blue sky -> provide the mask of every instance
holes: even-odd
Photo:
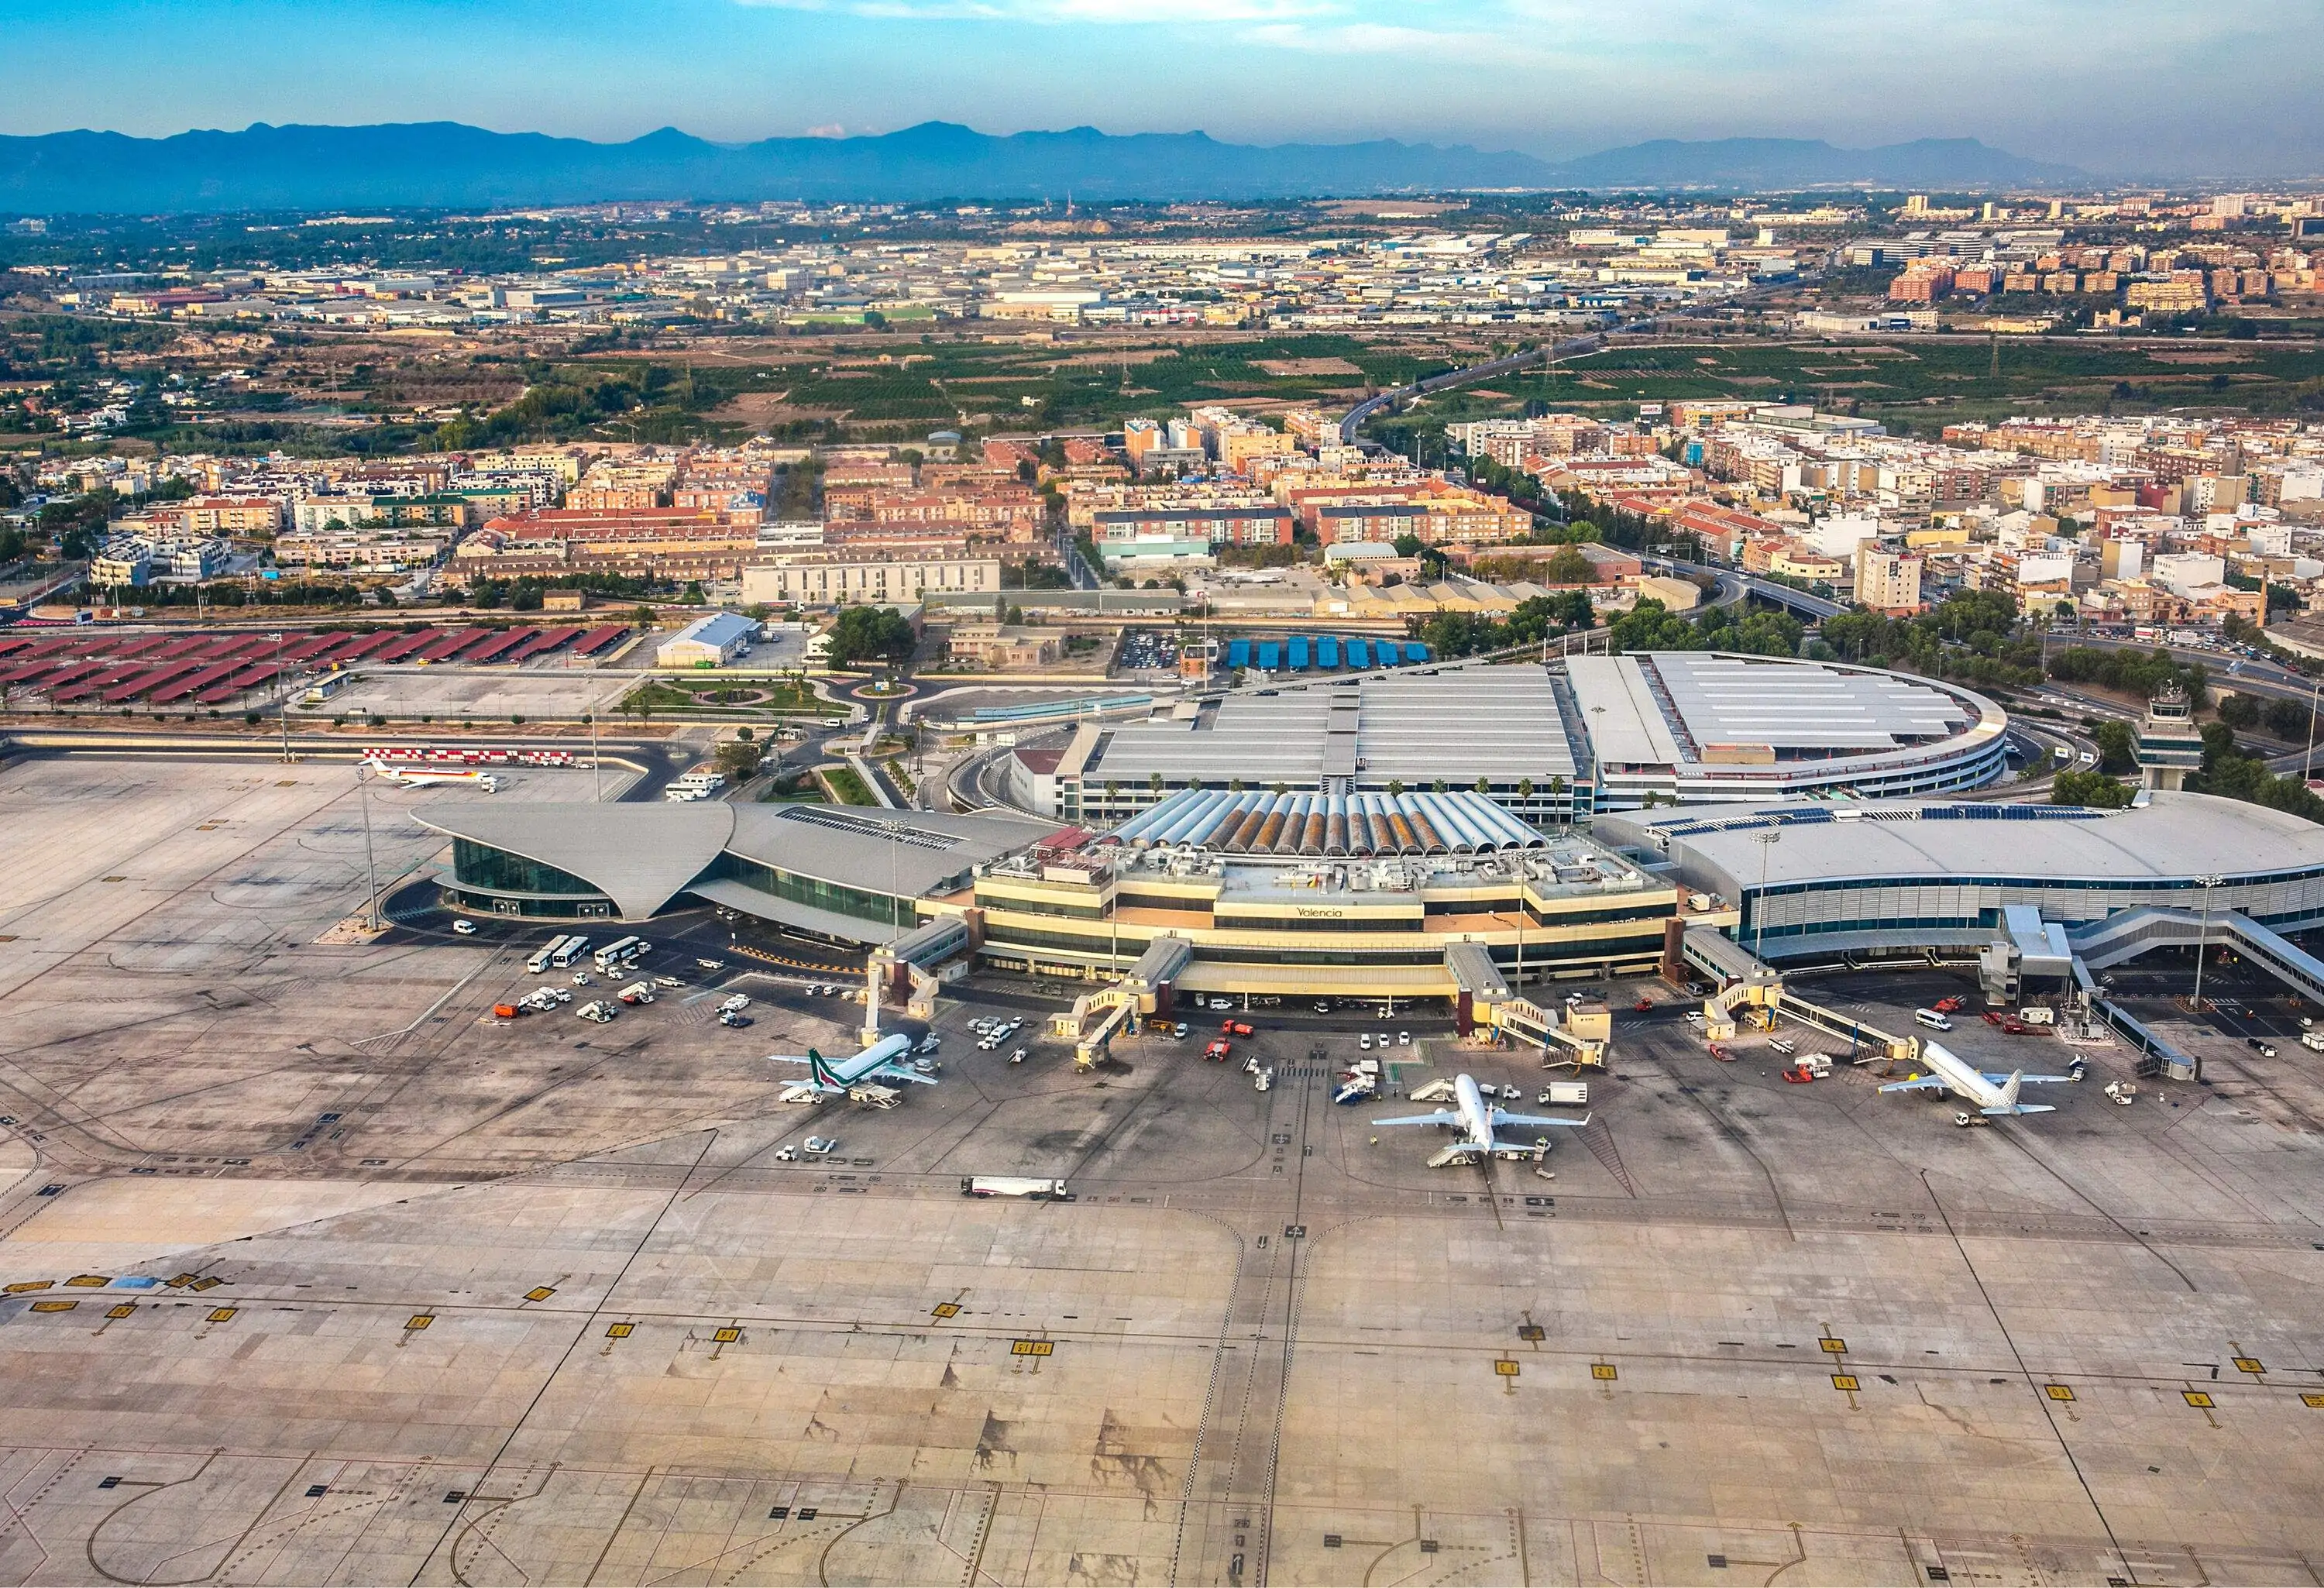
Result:
[[[195,126],[453,119],[496,128],[619,140],[666,125],[727,141],[818,131],[884,132],[929,118],[959,121],[992,133],[1091,124],[1111,132],[1203,130],[1233,141],[1335,141],[1380,135],[1571,155],[1651,137],[1807,136],[1853,145],[1956,134],[2102,171],[2227,172],[2324,169],[2324,70],[2317,63],[2319,0],[2238,0],[2233,6],[2141,0],[0,0],[6,49],[0,134],[88,126],[154,136]]]

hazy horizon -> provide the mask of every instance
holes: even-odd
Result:
[[[940,119],[997,134],[1091,125],[1112,134],[1203,131],[1226,143],[1343,143],[1386,137],[1566,159],[1657,138],[1784,137],[1860,149],[1929,137],[1960,137],[2107,177],[2252,178],[2324,171],[2324,119],[2310,50],[2285,48],[2314,26],[2313,5],[2259,0],[2223,15],[2145,0],[2070,0],[2040,8],[1981,0],[1904,0],[1872,10],[1828,0],[1684,0],[1650,13],[1554,0],[1434,0],[1392,9],[1375,0],[1186,0],[1164,9],[1107,0],[674,0],[649,10],[603,0],[492,0],[450,8],[435,0],[263,0],[225,10],[193,0],[23,0],[11,16],[14,92],[0,112],[0,133],[26,135],[84,128],[161,137],[194,128],[438,121],[621,143],[668,125],[723,143],[805,134],[877,134]]]

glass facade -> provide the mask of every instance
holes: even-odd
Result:
[[[506,893],[604,896],[602,889],[578,876],[513,853],[463,838],[454,838],[454,878],[461,883]]]
[[[613,910],[610,901],[602,896],[523,897],[465,890],[455,884],[443,889],[446,904],[472,913],[536,919],[591,919],[610,918]]]
[[[711,878],[730,881],[788,901],[867,921],[908,928],[918,923],[918,914],[912,900],[795,874],[729,853],[722,853],[707,872]]]

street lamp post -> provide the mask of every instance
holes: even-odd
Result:
[[[2303,787],[2313,780],[2313,756],[2318,722],[2319,692],[2324,690],[2324,678],[2320,678],[2311,686],[2311,709],[2306,752],[2303,762]]]
[[[359,760],[354,770],[358,790],[364,834],[367,891],[367,926],[372,932],[382,930],[378,884],[376,879],[373,835],[368,802],[368,785],[364,774],[364,763]]]
[[[291,760],[288,731],[288,682],[281,671],[284,633],[279,630],[272,635],[275,647],[275,683],[278,692],[278,715],[281,729],[281,758],[286,765]]]
[[[2204,961],[2207,956],[2208,926],[2211,905],[2211,891],[2225,880],[2216,873],[2195,877],[2194,881],[2204,890],[2192,1002],[2193,1011],[2199,1014],[2202,1009],[2201,986]]]
[[[1781,838],[1780,827],[1771,826],[1754,836],[1754,840],[1761,848],[1761,861],[1759,888],[1753,909],[1754,940],[1754,957],[1764,961],[1763,953],[1765,918],[1767,907],[1766,886],[1769,859],[1772,848]]]
[[[590,730],[593,780],[593,803],[602,802],[602,772],[598,749],[598,736],[596,715],[593,710],[584,714]]]

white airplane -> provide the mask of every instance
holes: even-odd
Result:
[[[770,1062],[807,1065],[811,1078],[788,1085],[785,1094],[839,1094],[865,1081],[901,1080],[934,1085],[936,1078],[898,1061],[913,1049],[912,1038],[900,1033],[882,1039],[845,1059],[828,1059],[811,1048],[806,1056],[770,1055]]]
[[[1496,1131],[1502,1125],[1578,1127],[1588,1124],[1590,1116],[1575,1119],[1518,1114],[1487,1104],[1473,1077],[1464,1073],[1453,1080],[1455,1109],[1440,1109],[1425,1114],[1372,1120],[1373,1124],[1385,1126],[1434,1125],[1460,1130],[1463,1136],[1434,1160],[1440,1164],[1496,1153],[1530,1153],[1533,1145],[1498,1140]]]
[[[2026,1075],[2021,1070],[2006,1075],[1979,1071],[1939,1044],[1931,1041],[1923,1045],[1923,1056],[1934,1074],[1881,1085],[1882,1093],[1917,1092],[1951,1093],[1975,1104],[1987,1116],[2021,1115],[2055,1111],[2054,1105],[2022,1103],[2017,1100],[2023,1084],[2070,1083],[2071,1076],[2051,1075]]]
[[[465,768],[441,768],[406,765],[371,758],[363,764],[376,775],[389,781],[414,788],[446,786],[474,788],[487,793],[496,793],[501,786],[498,778],[492,772]]]

